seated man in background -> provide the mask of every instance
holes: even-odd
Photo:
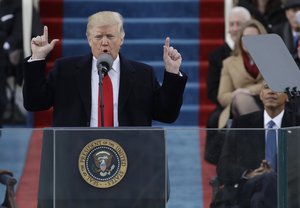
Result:
[[[208,58],[209,64],[208,75],[206,83],[207,85],[207,96],[209,100],[216,104],[216,107],[210,115],[207,121],[206,128],[218,128],[218,123],[219,117],[223,109],[217,98],[220,79],[221,71],[223,65],[222,61],[230,56],[234,47],[234,43],[237,39],[238,33],[244,23],[251,19],[251,16],[248,10],[244,7],[236,6],[229,11],[229,15],[228,19],[229,23],[228,33],[230,38],[222,45],[214,50],[210,53]],[[205,151],[205,157],[206,161],[216,165],[218,161],[220,151],[222,144],[220,144],[220,139],[216,135],[216,131],[212,130],[208,130],[207,133]]]
[[[285,9],[285,14],[288,21],[286,21],[280,24],[276,25],[272,28],[272,32],[278,34],[283,40],[292,55],[294,59],[297,59],[297,53],[298,43],[300,35],[300,23],[297,21],[296,14],[299,10],[300,12],[300,0],[286,0],[286,1],[283,5],[284,11]]]
[[[288,100],[287,94],[273,92],[264,81],[260,96],[264,106],[264,110],[244,115],[233,120],[232,128],[266,128],[270,129],[266,132],[262,130],[234,130],[229,132],[225,141],[217,168],[217,173],[219,178],[224,185],[235,187],[237,200],[239,207],[257,207],[272,208],[277,207],[277,185],[276,181],[277,161],[277,151],[276,140],[278,139],[275,130],[270,130],[273,128],[277,129],[283,127],[293,126],[300,123],[297,121],[294,125],[292,112],[285,110],[285,105]],[[269,133],[273,134],[273,142],[269,143]]]
[[[270,32],[272,28],[273,25],[279,24],[286,21],[286,18],[284,10],[282,7],[282,0],[239,0],[237,4],[239,6],[241,6],[247,8],[251,14],[251,16],[255,19],[259,21],[264,25],[268,32]]]

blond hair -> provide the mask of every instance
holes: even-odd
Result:
[[[117,12],[109,11],[101,11],[91,15],[88,19],[88,20],[86,31],[86,35],[88,38],[90,34],[90,30],[94,27],[103,26],[118,25],[119,29],[119,33],[123,39],[125,35],[125,34],[123,26],[123,19],[122,15]]]
[[[267,34],[267,32],[264,26],[258,21],[254,19],[252,19],[248,21],[243,25],[238,34],[237,37],[235,44],[234,51],[233,49],[232,55],[237,56],[241,54],[243,49],[242,48],[242,39],[243,33],[246,28],[252,27],[257,29],[258,30],[258,34]]]

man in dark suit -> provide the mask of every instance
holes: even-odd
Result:
[[[287,20],[284,11],[282,7],[282,1],[280,0],[239,0],[237,3],[238,6],[241,6],[247,8],[251,14],[252,18],[257,20],[261,23],[262,23],[268,32],[271,30],[273,25],[281,23]]]
[[[296,14],[300,9],[300,0],[287,0],[284,4],[285,13],[288,21],[285,22],[277,25],[273,25],[272,32],[278,34],[282,38],[293,57],[297,60],[298,59],[297,54],[298,41],[300,36],[300,25],[297,21]]]
[[[0,0],[0,128],[2,127],[2,123],[7,121],[13,123],[17,121],[22,121],[22,113],[16,114],[20,108],[16,104],[15,97],[17,86],[22,86],[22,70],[23,48],[23,36],[22,13],[22,0]],[[39,15],[35,8],[33,8],[32,13],[32,20],[31,35],[35,36],[43,31],[42,25],[40,21]],[[7,98],[7,90],[10,92],[9,96]],[[9,83],[8,82],[8,78],[10,78]]]
[[[209,54],[208,61],[209,61],[208,70],[208,75],[206,83],[207,85],[207,95],[210,101],[216,104],[216,107],[210,115],[207,121],[206,128],[218,128],[218,122],[221,111],[222,112],[223,108],[218,101],[217,97],[218,93],[221,71],[223,64],[223,60],[230,56],[234,46],[234,42],[240,29],[245,22],[251,19],[251,16],[248,10],[243,7],[236,6],[232,8],[229,13],[229,32],[229,37],[224,44],[217,48]],[[218,162],[215,156],[216,150],[216,146],[215,141],[220,139],[215,139],[215,131],[207,131],[207,135],[205,153],[205,159],[209,162],[215,164]]]
[[[245,115],[233,120],[232,128],[240,128],[229,131],[225,141],[219,163],[217,169],[217,173],[219,178],[223,184],[236,187],[238,190],[238,198],[240,207],[277,207],[276,163],[272,166],[270,161],[267,160],[266,149],[266,132],[263,130],[245,130],[249,128],[269,128],[268,123],[272,120],[275,124],[272,128],[276,128],[294,126],[292,113],[285,110],[285,105],[288,99],[287,95],[284,93],[276,93],[269,89],[267,84],[263,83],[263,88],[260,94],[260,97],[264,105],[264,111],[255,112]]]
[[[112,81],[113,93],[113,126],[150,126],[153,120],[170,123],[175,121],[179,114],[182,103],[184,89],[187,79],[186,75],[179,71],[182,59],[180,53],[174,48],[170,46],[170,39],[166,38],[164,49],[163,57],[165,68],[164,79],[161,87],[154,74],[152,67],[148,65],[134,61],[128,60],[120,53],[120,49],[124,41],[125,33],[123,27],[123,18],[119,13],[107,11],[103,11],[90,16],[87,26],[86,35],[92,53],[82,56],[58,59],[55,64],[54,68],[49,74],[47,80],[44,75],[44,69],[46,65],[45,58],[59,40],[55,39],[48,43],[48,31],[46,26],[45,26],[43,35],[33,38],[31,43],[32,51],[32,56],[25,61],[24,85],[23,92],[25,108],[29,111],[39,111],[48,109],[53,106],[53,126],[70,127],[82,127],[87,126],[94,127],[98,127],[98,85],[99,79],[96,64],[98,58],[105,53],[111,55],[113,59],[112,70],[108,71],[108,75]]]
[[[15,0],[11,1],[12,0],[2,0],[0,3],[0,128],[2,128],[4,112],[5,112],[7,103],[6,86],[7,80],[7,76],[17,65],[20,58],[20,54],[22,46],[22,15],[21,6],[19,2]]]

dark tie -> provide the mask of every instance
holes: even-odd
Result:
[[[274,171],[275,170],[276,172],[277,164],[277,159],[276,148],[277,150],[276,143],[276,130],[271,128],[276,124],[271,120],[268,124],[269,131],[268,129],[267,134],[266,143],[265,147],[266,159],[270,164]]]
[[[108,127],[112,127],[113,125],[113,96],[112,83],[110,78],[109,75],[107,75],[103,78],[102,82],[103,90],[103,97],[104,115],[104,125],[102,125],[101,120],[100,97],[100,93],[99,95],[98,114],[98,127],[103,127],[101,126]]]

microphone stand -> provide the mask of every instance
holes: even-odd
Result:
[[[104,73],[102,73],[102,69],[100,69],[99,71],[98,69],[99,81],[99,89],[100,103],[101,119],[101,126],[104,127],[104,111],[103,96],[103,83]]]

